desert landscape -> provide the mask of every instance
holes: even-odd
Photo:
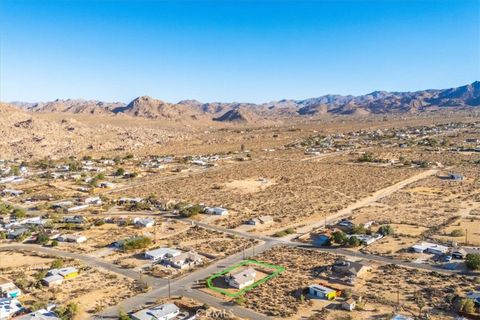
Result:
[[[341,1],[319,0],[246,1],[54,0],[0,0],[0,320],[480,320],[480,0]]]

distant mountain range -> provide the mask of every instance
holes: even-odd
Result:
[[[376,91],[369,94],[357,96],[329,95],[302,100],[282,100],[262,104],[242,103],[204,103],[194,100],[186,100],[175,103],[166,102],[146,96],[139,97],[127,104],[119,102],[106,102],[90,100],[59,100],[35,103],[13,102],[9,104],[22,108],[27,112],[89,114],[118,116],[122,115],[152,119],[158,119],[178,121],[193,120],[207,120],[221,122],[244,123],[257,123],[291,117],[312,117],[326,115],[353,115],[414,113],[437,110],[445,108],[471,108],[480,106],[480,82],[476,81],[471,84],[455,88],[437,90],[433,89],[413,92],[394,92]]]

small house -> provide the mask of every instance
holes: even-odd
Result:
[[[78,215],[74,216],[66,216],[63,218],[63,222],[66,223],[81,224],[85,222],[85,218],[83,216],[79,216]]]
[[[23,194],[24,192],[20,190],[10,189],[5,189],[1,191],[1,195],[4,196],[10,196],[17,197]]]
[[[153,319],[162,320],[169,320],[175,318],[180,312],[179,308],[174,304],[168,303],[144,309],[130,315],[131,319],[136,320],[149,320]]]
[[[448,252],[449,248],[445,246],[427,242],[422,242],[411,247],[412,250],[417,253],[428,253],[438,255],[442,255]]]
[[[219,207],[208,207],[204,209],[207,214],[219,215],[220,216],[224,216],[228,215],[228,209],[223,208]]]
[[[185,269],[199,264],[203,261],[203,257],[200,255],[194,252],[185,252],[181,254],[171,258],[169,260],[171,266],[180,269]]]
[[[465,259],[467,255],[467,251],[461,248],[452,251],[451,255],[453,259]]]
[[[134,218],[133,223],[134,221],[135,226],[139,227],[140,228],[146,228],[153,227],[155,224],[155,220],[151,218]]]
[[[73,207],[67,209],[67,212],[75,212],[84,210],[88,208],[89,208],[90,205],[88,204],[84,204],[82,205],[73,206]]]
[[[255,281],[256,274],[256,270],[250,267],[248,268],[240,271],[233,274],[229,274],[225,276],[225,280],[230,286],[238,289],[242,289],[254,283]]]
[[[22,292],[21,291],[14,283],[4,278],[0,278],[0,293],[2,297],[12,298],[16,298],[20,296]]]
[[[24,235],[29,233],[29,229],[27,228],[19,227],[21,228],[16,228],[9,231],[8,236],[9,239],[17,239],[23,236]]]
[[[60,241],[65,242],[82,243],[86,241],[88,239],[84,236],[79,234],[66,234],[59,236],[57,239]]]
[[[39,309],[39,310],[23,315],[19,317],[15,318],[15,320],[62,320],[53,311],[44,309]]]
[[[20,312],[24,309],[20,302],[15,298],[0,298],[0,319],[2,320],[11,318]]]
[[[159,249],[150,250],[145,252],[145,258],[151,260],[156,261],[160,261],[166,259],[172,258],[180,255],[181,251],[175,249],[167,248],[157,248]]]
[[[65,279],[60,275],[57,274],[55,275],[48,276],[42,279],[42,281],[46,286],[51,287],[60,285],[63,283],[63,279]]]
[[[356,301],[353,299],[351,298],[343,302],[342,303],[341,305],[342,309],[350,311],[353,311],[355,309],[356,305]]]
[[[460,181],[464,180],[464,176],[460,174],[456,173],[450,173],[448,176],[449,179],[452,180],[456,181]]]
[[[328,300],[334,300],[337,296],[337,291],[321,285],[315,285],[317,284],[309,286],[308,291],[309,295],[313,297]]]
[[[362,277],[363,274],[371,269],[365,262],[361,261],[360,262],[348,261],[343,259],[339,259],[333,264],[332,269],[332,276],[341,279],[349,284],[354,284],[357,278]]]
[[[72,267],[64,267],[66,268],[53,269],[49,270],[47,274],[49,276],[59,275],[65,279],[71,279],[77,277],[79,274],[78,270],[76,268]]]
[[[97,197],[89,197],[85,198],[84,202],[85,204],[94,205],[101,205],[102,203],[102,201],[100,197],[96,196]]]

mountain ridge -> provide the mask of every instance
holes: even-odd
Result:
[[[309,117],[330,115],[353,115],[414,113],[451,107],[457,108],[480,107],[480,81],[476,81],[470,84],[454,88],[442,89],[431,89],[408,92],[398,92],[376,91],[359,96],[330,94],[301,100],[287,99],[258,104],[234,102],[230,103],[212,102],[203,103],[196,100],[183,100],[176,103],[167,102],[147,96],[137,97],[127,104],[119,102],[106,102],[95,100],[69,99],[35,103],[13,102],[9,104],[31,112],[55,112],[81,114],[122,115],[152,119],[160,119],[177,121],[206,120],[221,122],[244,123],[250,123],[287,117]]]

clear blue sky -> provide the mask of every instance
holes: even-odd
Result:
[[[149,95],[172,103],[181,100],[263,102],[285,98],[301,99],[330,93],[347,94],[363,94],[376,90],[403,91],[460,86],[480,79],[480,0],[378,1],[153,1],[102,1],[0,0],[0,100],[44,101],[59,98],[82,98],[126,102],[140,95]]]

